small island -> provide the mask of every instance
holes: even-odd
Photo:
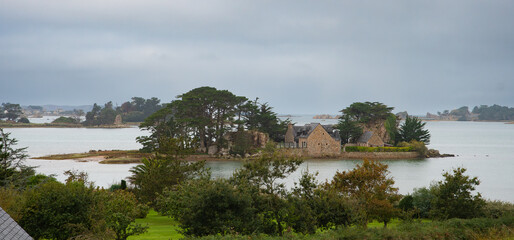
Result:
[[[333,115],[325,114],[320,114],[322,115],[317,115],[313,116],[313,119],[338,119],[342,116],[338,115],[332,116]]]

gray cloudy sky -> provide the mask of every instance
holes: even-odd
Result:
[[[120,104],[134,96],[157,97],[168,103],[177,95],[199,86],[211,86],[251,98],[258,97],[281,113],[335,113],[356,101],[380,101],[400,111],[421,114],[468,105],[495,104],[514,106],[514,1],[431,0],[427,1],[264,1],[234,1],[108,0],[70,1],[60,0],[0,0],[0,102],[73,105],[112,102]]]

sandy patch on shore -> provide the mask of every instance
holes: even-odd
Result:
[[[93,157],[89,157],[74,159],[78,162],[98,162],[102,161],[106,159],[105,156],[91,156]]]

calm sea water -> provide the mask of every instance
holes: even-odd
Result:
[[[406,194],[418,187],[429,186],[431,182],[441,180],[443,172],[458,167],[466,167],[468,175],[477,176],[481,181],[478,191],[486,198],[514,202],[514,125],[494,122],[427,122],[426,126],[432,134],[430,148],[438,149],[442,153],[448,153],[457,154],[455,158],[424,159],[384,160],[389,165],[390,175],[394,178],[401,193]],[[19,140],[19,147],[28,147],[28,153],[33,157],[61,153],[84,152],[94,149],[99,150],[118,149],[123,150],[136,149],[141,146],[135,142],[135,137],[147,134],[136,128],[111,129],[51,128],[22,128],[4,129]],[[37,171],[46,174],[56,174],[59,181],[64,179],[63,172],[72,169],[88,172],[90,178],[99,186],[106,187],[129,176],[129,169],[137,164],[111,165],[105,165],[94,162],[79,162],[72,160],[39,160],[27,159],[26,164],[33,166],[38,166]],[[296,173],[285,181],[290,186],[298,179],[302,171],[319,172],[318,179],[322,181],[332,178],[335,172],[350,169],[362,161],[356,160],[307,160]],[[226,177],[231,175],[234,170],[241,166],[241,162],[235,161],[208,162],[214,176]],[[301,116],[292,120],[298,124],[320,121],[308,116]],[[337,120],[326,120],[321,123],[333,123]]]

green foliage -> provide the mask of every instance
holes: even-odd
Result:
[[[514,218],[489,219],[483,218],[475,219],[454,219],[445,221],[429,222],[419,222],[415,221],[402,223],[395,228],[388,229],[384,228],[372,228],[368,229],[353,227],[349,227],[334,229],[310,235],[305,235],[289,233],[282,237],[278,237],[262,235],[253,235],[249,236],[243,235],[225,235],[227,236],[214,235],[198,238],[189,237],[184,239],[221,240],[238,240],[249,239],[260,240],[283,239],[301,239],[308,240],[313,239],[336,240],[344,239],[345,240],[355,240],[368,239],[372,240],[391,239],[399,240],[422,239],[440,239],[451,240],[474,239],[511,239],[514,235],[512,231],[514,227]]]
[[[341,143],[344,144],[352,142],[355,143],[362,134],[363,132],[362,128],[359,125],[357,121],[351,119],[349,115],[345,115],[340,118],[340,119],[336,127],[339,131],[339,132],[341,139]]]
[[[25,117],[20,117],[22,118],[19,118],[17,122],[20,123],[26,123],[26,124],[30,123],[29,119]]]
[[[432,209],[432,201],[435,199],[434,192],[435,187],[431,187],[431,189],[424,187],[422,188],[416,188],[412,194],[412,202],[416,212],[418,218],[427,218],[430,216],[430,212]]]
[[[173,101],[151,115],[139,126],[151,132],[151,136],[138,138],[138,142],[142,143],[144,151],[152,151],[160,137],[168,137],[185,139],[187,144],[199,151],[206,152],[210,146],[217,146],[219,149],[228,146],[224,136],[234,128],[238,129],[255,130],[266,133],[275,141],[282,141],[285,132],[287,128],[288,121],[280,121],[272,109],[267,103],[261,105],[256,101],[248,101],[247,97],[237,96],[226,90],[220,90],[210,87],[200,87],[178,96],[179,99]]]
[[[117,112],[121,112],[123,121],[126,122],[143,122],[145,118],[146,118],[157,111],[163,107],[160,104],[160,99],[153,97],[149,99],[145,99],[140,97],[133,97],[131,101],[124,102],[121,106],[117,108]]]
[[[430,134],[428,130],[424,129],[426,124],[416,117],[407,116],[405,121],[400,127],[398,131],[398,142],[410,142],[414,140],[425,143],[425,144],[429,144],[430,140]]]
[[[387,171],[388,166],[379,162],[374,161],[364,160],[363,165],[358,165],[351,171],[336,172],[332,180],[327,186],[350,198],[355,201],[356,207],[360,214],[360,225],[366,226],[371,219],[376,219],[384,223],[384,228],[393,217],[398,216],[398,211],[392,206],[400,199],[400,195],[397,193],[398,189],[393,187],[394,183],[393,179],[387,176],[389,172]]]
[[[268,148],[261,157],[255,160],[245,162],[241,169],[236,170],[230,180],[232,184],[243,187],[247,187],[251,189],[256,189],[257,194],[253,195],[254,201],[262,203],[259,206],[262,217],[263,225],[262,231],[269,234],[276,234],[283,235],[284,227],[287,217],[287,202],[284,200],[287,193],[284,183],[280,181],[297,170],[299,166],[303,161],[297,158],[291,158],[286,156],[272,148]]]
[[[257,210],[254,206],[252,194],[245,188],[235,187],[226,180],[222,179],[211,180],[207,178],[192,180],[178,186],[176,190],[169,191],[165,191],[159,203],[163,215],[171,216],[180,222],[180,226],[183,230],[183,234],[198,236],[235,233],[246,234],[250,234],[257,230],[261,225]]]
[[[500,106],[496,104],[492,106],[482,105],[480,107],[476,107],[472,110],[474,114],[479,114],[478,118],[481,120],[496,121],[514,120],[514,108],[510,108],[506,106]]]
[[[385,120],[390,116],[391,112],[394,108],[392,107],[388,107],[382,103],[376,102],[355,102],[348,107],[342,110],[343,116],[348,116],[350,120],[365,124],[374,123]]]
[[[233,134],[233,141],[234,143],[230,150],[230,154],[233,155],[238,155],[243,156],[247,153],[251,152],[254,149],[252,135],[246,131],[245,131],[241,129],[240,130]]]
[[[157,196],[162,193],[165,188],[170,188],[189,179],[194,178],[202,174],[204,170],[204,162],[199,162],[191,163],[183,160],[183,155],[190,152],[181,145],[181,141],[177,139],[161,139],[157,151],[153,157],[149,158],[144,158],[141,165],[137,165],[130,170],[132,174],[128,179],[134,186],[133,190],[139,200],[151,206],[155,206]]]
[[[432,203],[432,212],[433,216],[440,219],[459,218],[471,218],[481,216],[483,207],[484,207],[485,203],[480,194],[472,195],[472,191],[475,191],[475,186],[479,185],[480,181],[475,177],[472,178],[464,174],[466,170],[465,168],[453,169],[453,174],[449,172],[443,173],[444,181],[439,181],[434,192],[434,199]]]
[[[514,204],[512,203],[500,201],[486,201],[484,206],[483,209],[484,216],[488,218],[514,217]]]
[[[54,123],[58,123],[71,124],[75,124],[80,123],[77,120],[77,119],[70,117],[64,117],[62,116],[58,118],[51,122]]]
[[[82,123],[86,126],[110,125],[114,124],[115,119],[117,114],[115,110],[113,109],[113,105],[111,101],[105,104],[103,108],[99,106],[95,103],[91,111],[86,113],[86,120]]]
[[[353,220],[351,203],[346,197],[331,189],[318,184],[316,180],[316,176],[305,171],[297,184],[295,182],[295,186],[287,198],[289,205],[287,219],[287,224],[293,228],[297,232],[305,234],[313,234],[319,229],[325,230],[341,226],[347,226],[351,224]]]
[[[346,146],[345,149],[346,152],[409,152],[414,151],[412,147],[374,147],[354,146]]]
[[[401,210],[405,211],[409,211],[414,209],[414,202],[413,204],[414,199],[412,195],[407,195],[403,197],[398,204],[398,206]]]
[[[469,117],[470,114],[469,109],[467,106],[464,106],[457,109],[451,111],[450,114],[451,115],[458,117],[458,121],[468,121],[470,120]]]
[[[140,217],[142,210],[145,214],[148,212],[148,208],[137,203],[135,196],[131,193],[126,191],[121,190],[110,193],[104,192],[109,195],[109,197],[105,204],[105,216],[106,226],[112,230],[115,234],[115,240],[126,240],[129,236],[142,234],[149,228],[140,224],[134,223],[136,217]]]
[[[18,223],[21,217],[21,204],[23,200],[22,196],[23,192],[19,189],[15,188],[11,185],[12,186],[0,187],[0,207],[4,210]]]
[[[291,122],[288,120],[282,121],[278,118],[276,113],[272,111],[273,108],[266,103],[262,104],[258,103],[258,98],[254,101],[248,101],[244,104],[238,106],[238,122],[243,124],[249,130],[255,130],[260,132],[267,133],[272,140],[276,142],[280,142],[284,141],[284,134],[287,129],[287,125]]]
[[[399,137],[398,128],[398,119],[396,115],[392,113],[390,113],[384,123],[384,125],[388,134],[389,134],[390,144],[395,145]]]
[[[22,113],[22,109],[20,105],[18,104],[6,103],[2,103],[2,104],[0,107],[0,120],[5,118],[6,119],[9,121],[15,121]]]
[[[126,182],[125,180],[121,180],[120,184],[112,184],[109,188],[109,189],[111,192],[119,190],[126,190],[127,187]]]
[[[418,152],[421,157],[427,157],[428,153],[428,149],[425,145],[425,143],[414,140],[409,141],[411,142],[401,142],[396,145],[400,148],[409,148],[411,152],[412,151]]]
[[[36,239],[42,238],[55,239],[65,239],[82,234],[91,228],[92,224],[90,217],[93,201],[93,193],[92,189],[85,187],[83,183],[73,182],[67,184],[63,184],[58,182],[46,182],[24,193],[24,199],[21,216],[19,223],[28,233]]]
[[[16,139],[10,137],[10,133],[5,133],[1,127],[0,130],[0,187],[3,186],[13,185],[17,188],[21,188],[25,187],[29,178],[35,174],[34,168],[23,165],[23,161],[29,156],[26,153],[26,148],[13,148],[17,143]]]

